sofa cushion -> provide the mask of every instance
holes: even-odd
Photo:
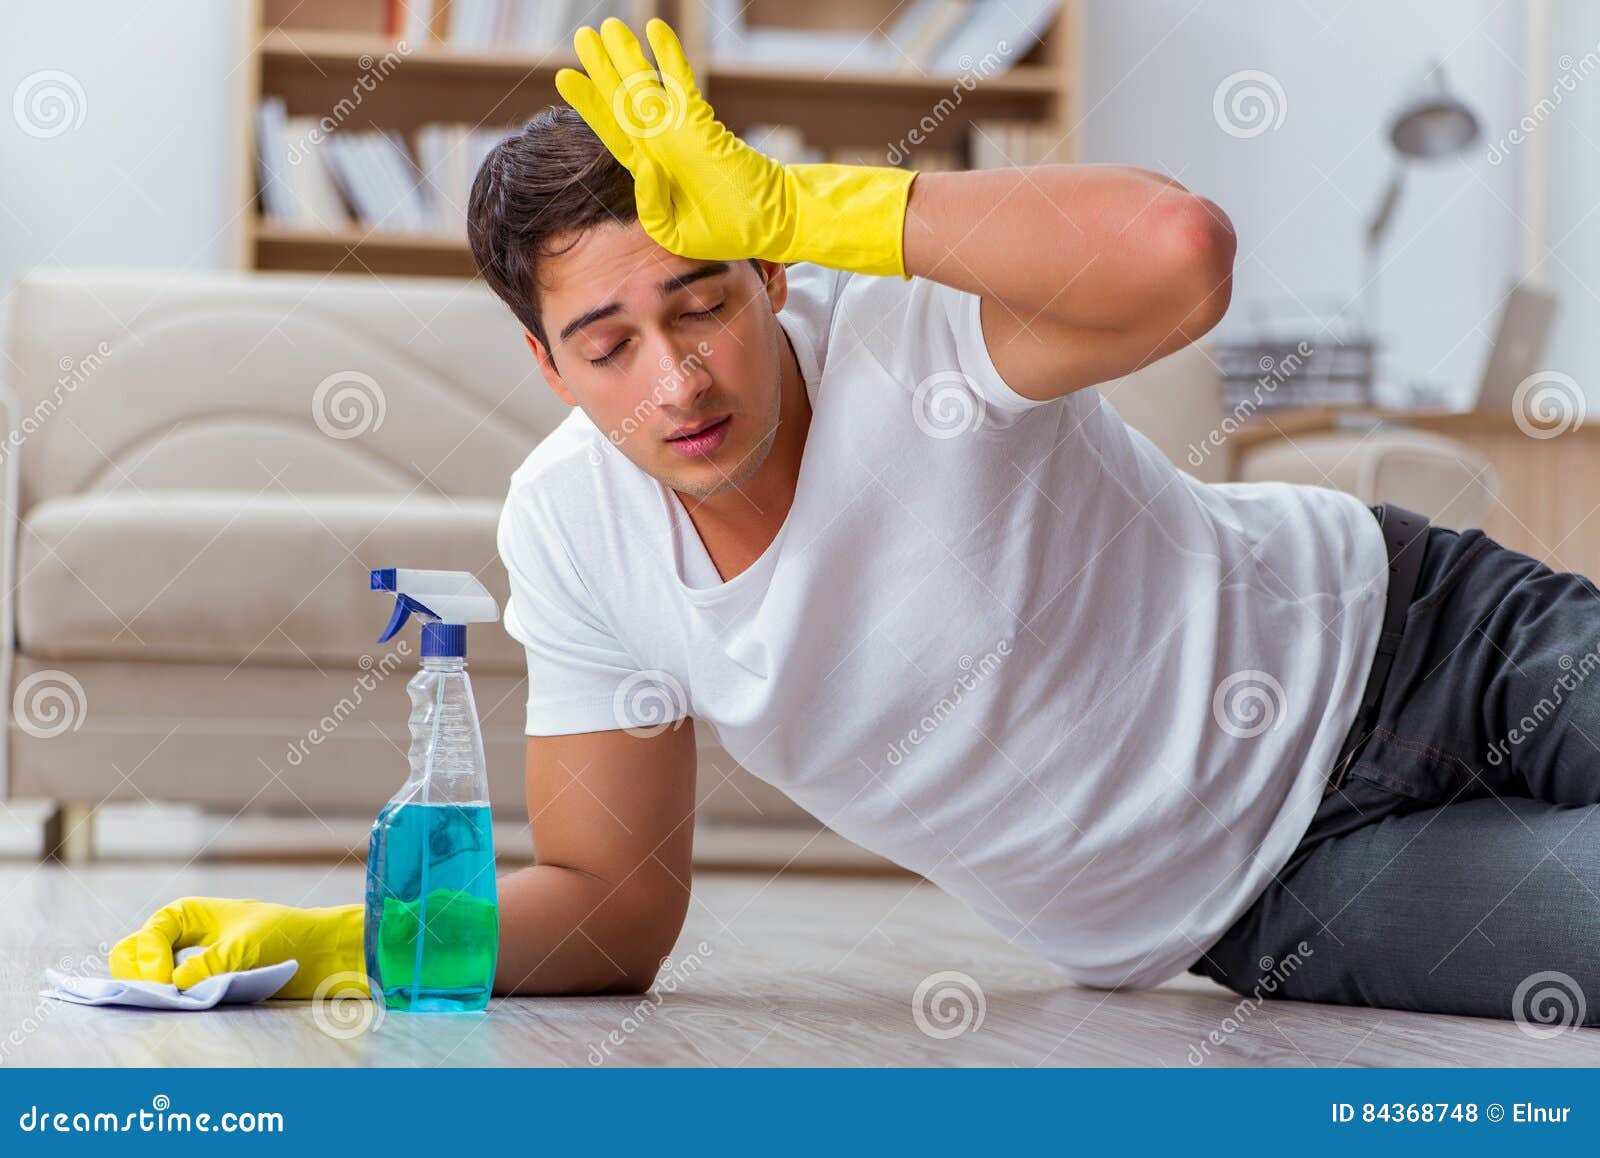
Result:
[[[471,571],[504,607],[509,587],[495,544],[500,502],[481,499],[122,489],[48,499],[29,510],[19,530],[17,600],[18,648],[25,654],[53,660],[183,660],[224,664],[343,665],[394,646],[376,644],[392,612],[392,598],[370,591],[369,569],[389,566]],[[497,623],[480,625],[470,633],[468,662],[475,668],[513,672],[525,670],[524,649]],[[416,627],[404,630],[415,656]]]

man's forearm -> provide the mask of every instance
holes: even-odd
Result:
[[[1233,232],[1220,208],[1159,174],[1120,165],[1050,165],[1026,168],[919,174],[911,187],[903,239],[907,272],[1008,303],[1025,316],[1047,316],[1080,328],[1116,330],[1138,325],[1180,327],[1188,314],[1206,314],[1206,300],[1227,292],[1233,256]]]
[[[500,932],[494,994],[574,994],[645,991],[653,981],[660,959],[670,951],[681,925],[681,912],[674,920],[673,906],[650,905],[632,891],[576,870],[552,865],[536,865],[502,876],[498,881]]]

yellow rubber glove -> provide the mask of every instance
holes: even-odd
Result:
[[[678,256],[707,260],[762,259],[785,262],[805,261],[868,274],[905,276],[902,233],[913,171],[898,168],[828,164],[783,165],[745,144],[719,121],[697,87],[677,36],[664,21],[652,17],[645,30],[660,71],[647,61],[636,37],[620,19],[605,19],[598,33],[587,25],[577,30],[573,43],[585,71],[561,68],[554,79],[561,96],[580,114],[612,154],[634,175],[639,222],[653,240]]]
[[[367,991],[363,940],[364,906],[359,904],[318,908],[296,908],[257,900],[185,897],[166,905],[151,916],[141,929],[121,939],[111,950],[110,965],[113,978],[171,983],[184,990],[215,974],[249,969],[295,959],[300,966],[276,998],[312,998],[321,982],[337,974],[350,974],[337,985],[340,996]],[[205,949],[174,968],[174,951],[196,945]]]

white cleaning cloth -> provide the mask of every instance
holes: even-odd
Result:
[[[286,984],[298,969],[296,959],[250,970],[217,974],[183,991],[169,983],[72,976],[50,969],[45,972],[50,987],[41,991],[39,995],[84,1005],[115,1005],[164,1010],[205,1010],[220,1004],[249,1004],[269,998]],[[178,965],[203,949],[197,945],[177,951],[173,962]]]

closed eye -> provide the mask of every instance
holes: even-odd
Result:
[[[704,310],[687,312],[682,316],[690,318],[708,318],[713,316],[722,311],[726,304],[726,300]]]
[[[610,364],[616,360],[627,345],[627,341],[625,340],[601,357],[596,359],[586,359],[592,366],[602,367]]]

